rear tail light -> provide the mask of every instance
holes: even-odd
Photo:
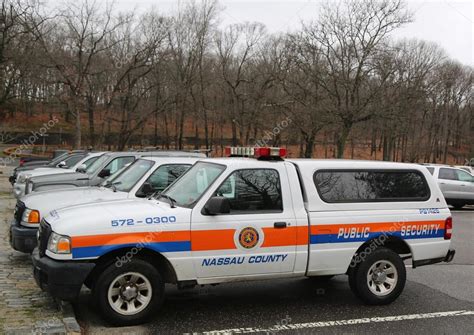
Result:
[[[452,230],[453,226],[452,217],[448,217],[445,221],[444,239],[447,240],[451,239],[452,234]]]
[[[19,165],[21,167],[24,165],[25,161],[23,158],[20,158]]]

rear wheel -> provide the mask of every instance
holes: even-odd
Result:
[[[164,283],[159,273],[155,267],[144,260],[136,259],[119,267],[114,264],[109,265],[97,278],[93,290],[93,295],[104,318],[112,324],[120,326],[139,324],[145,322],[155,313],[162,303],[164,296]]]
[[[399,255],[391,250],[384,248],[375,250],[363,260],[354,270],[349,273],[349,281],[351,288],[355,295],[368,304],[377,305],[381,305],[390,303],[396,299],[401,293],[405,285],[406,279],[406,270],[403,261]]]

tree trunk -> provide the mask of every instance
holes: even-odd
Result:
[[[82,137],[81,139],[82,134],[81,129],[81,120],[80,118],[81,114],[79,109],[77,108],[75,108],[76,119],[75,126],[75,149],[80,149],[81,147],[81,143]]]
[[[337,158],[343,158],[344,156],[344,152],[347,140],[348,137],[352,127],[352,123],[345,123],[340,133],[337,137]]]

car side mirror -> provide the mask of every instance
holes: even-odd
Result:
[[[151,195],[155,192],[155,190],[151,184],[147,182],[146,181],[138,191],[137,190],[136,196],[140,198],[144,198]]]
[[[57,167],[61,168],[65,168],[66,166],[66,162],[64,161],[62,161],[58,163]]]
[[[81,164],[76,170],[78,172],[84,173],[86,172],[87,166],[85,164]]]
[[[98,177],[103,178],[109,177],[111,175],[110,170],[111,169],[103,169],[103,170],[99,172]]]
[[[202,214],[207,215],[229,214],[230,212],[230,203],[228,198],[220,196],[214,196],[209,199],[205,205],[202,211]]]

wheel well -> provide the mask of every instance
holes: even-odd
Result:
[[[103,255],[95,261],[96,265],[85,281],[85,285],[90,288],[93,286],[95,281],[102,271],[113,263],[121,264],[129,262],[135,258],[147,261],[153,265],[160,273],[166,283],[177,283],[177,277],[173,267],[169,261],[161,254],[155,251],[145,248],[140,249],[136,247],[128,247],[115,250]]]
[[[382,248],[386,248],[391,250],[401,255],[410,255],[402,259],[410,258],[412,254],[411,250],[408,244],[402,239],[396,236],[390,235],[381,235],[363,243],[357,250],[352,259],[347,272],[348,273],[356,267],[353,265],[359,263],[364,260],[366,256],[376,249]]]

